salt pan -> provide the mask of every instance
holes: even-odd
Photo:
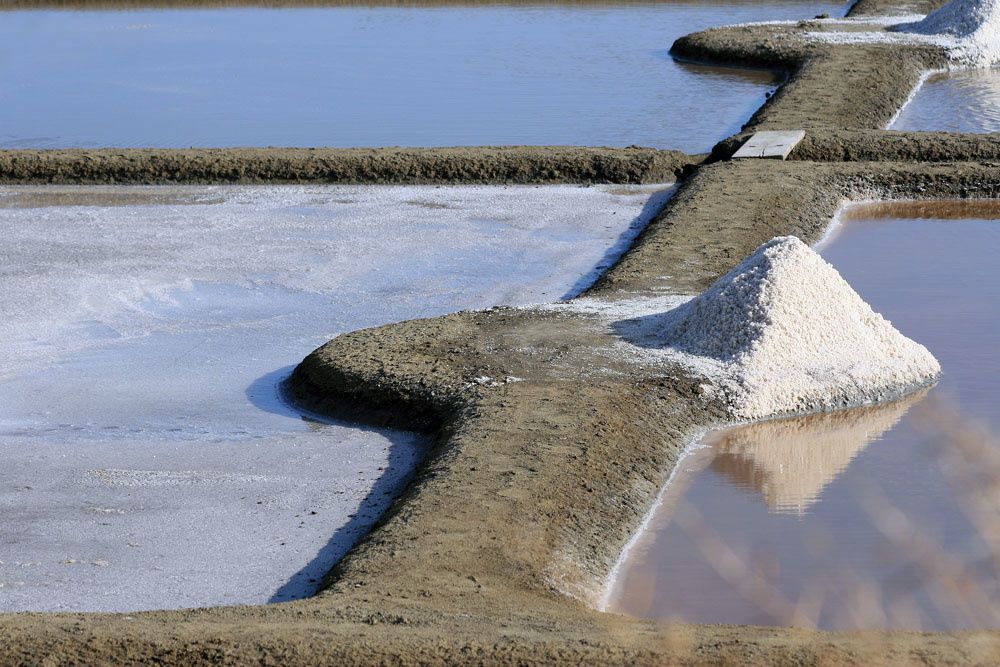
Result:
[[[340,332],[464,309],[542,300],[583,289],[624,250],[667,195],[654,186],[509,186],[365,186],[127,187],[0,187],[0,338],[4,343],[0,377],[0,513],[0,611],[126,611],[282,601],[313,594],[324,573],[361,537],[389,504],[422,452],[424,442],[414,435],[323,423],[283,402],[279,385],[302,356]],[[502,375],[482,380],[491,387],[517,381]]]

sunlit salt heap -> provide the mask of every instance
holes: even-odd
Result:
[[[950,46],[951,55],[955,59],[970,65],[987,66],[1000,60],[1000,0],[953,0],[927,15],[923,20],[897,26],[896,31],[954,38],[954,45]]]
[[[796,237],[777,237],[763,245],[701,295],[668,314],[664,343],[680,352],[702,359],[718,389],[724,392],[734,416],[745,419],[763,418],[779,414],[812,412],[874,402],[897,396],[932,381],[940,372],[940,365],[927,349],[899,333],[889,322],[870,308],[831,265]]]

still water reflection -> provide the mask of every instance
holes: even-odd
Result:
[[[629,554],[611,592],[609,610],[640,616],[697,622],[796,625],[830,628],[880,627],[942,629],[1000,626],[1000,513],[1000,450],[993,435],[1000,426],[1000,268],[994,258],[1000,247],[999,211],[995,202],[940,202],[855,206],[846,213],[842,227],[823,252],[858,292],[903,332],[928,346],[941,362],[945,373],[937,387],[892,404],[727,429],[710,434],[681,464],[645,531]]]
[[[989,133],[1000,131],[1000,71],[996,68],[983,69],[959,70],[931,75],[918,90],[911,101],[903,108],[890,128],[896,130]]]
[[[911,405],[924,396],[924,391],[888,405],[748,425],[715,432],[705,439],[706,448],[698,453],[698,459],[709,461],[712,471],[737,487],[758,495],[771,512],[804,515],[817,500],[825,487],[869,444],[878,439],[898,421]]]
[[[0,148],[127,146],[423,146],[496,144],[650,146],[701,152],[740,127],[777,82],[774,74],[680,64],[667,53],[676,37],[715,25],[756,20],[809,18],[820,12],[842,14],[842,4],[825,0],[732,0],[725,2],[598,3],[536,6],[340,7],[275,10],[255,8],[112,11],[25,11],[0,13]]]

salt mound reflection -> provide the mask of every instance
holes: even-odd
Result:
[[[710,442],[715,454],[711,464],[712,469],[738,486],[759,493],[772,512],[804,515],[818,499],[824,489],[868,444],[878,439],[898,422],[911,407],[924,398],[929,390],[924,389],[895,402],[790,419],[762,422],[719,431]]]

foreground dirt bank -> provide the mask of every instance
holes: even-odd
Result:
[[[674,151],[644,148],[530,147],[382,148],[350,148],[118,149],[18,150],[0,151],[0,183],[104,184],[239,183],[358,183],[373,184],[432,183],[653,183],[673,181],[702,158]]]

